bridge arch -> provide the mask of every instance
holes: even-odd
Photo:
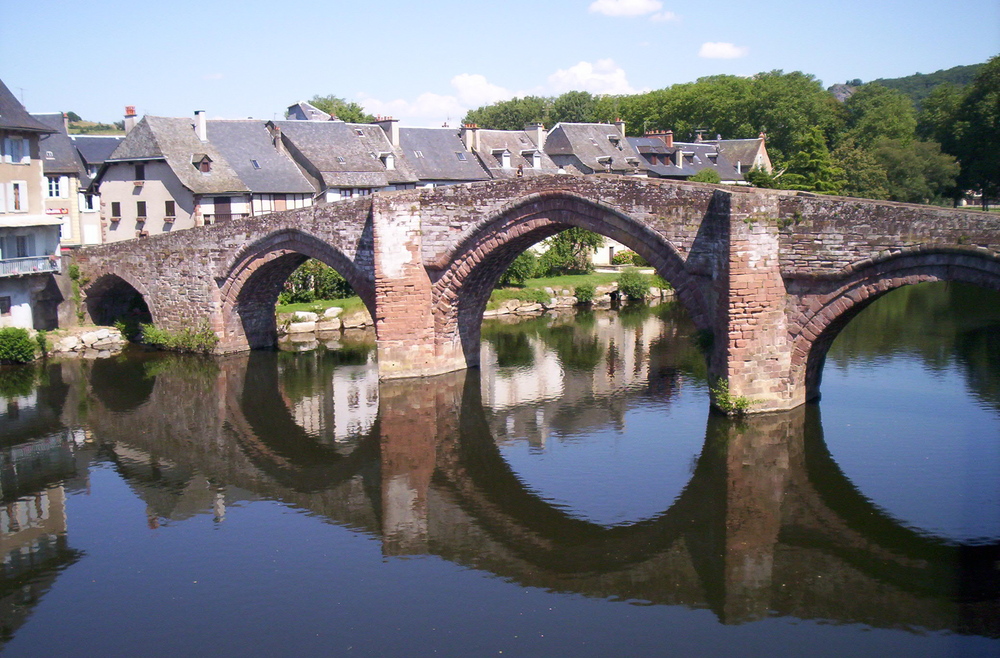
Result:
[[[831,279],[808,284],[792,282],[788,291],[798,294],[800,307],[796,330],[789,333],[793,344],[792,363],[792,377],[805,385],[806,400],[818,398],[826,356],[834,340],[848,323],[867,306],[885,294],[902,286],[928,282],[959,282],[1000,290],[1000,260],[991,253],[972,249],[947,249],[933,250],[913,249],[880,258],[856,263]]]
[[[481,320],[492,290],[503,273],[519,254],[538,242],[571,227],[580,227],[613,239],[629,247],[649,262],[661,276],[674,287],[680,300],[700,328],[708,327],[709,318],[704,297],[694,279],[685,269],[684,260],[675,246],[640,222],[602,203],[563,191],[549,191],[531,195],[506,205],[497,213],[469,227],[453,248],[436,262],[437,277],[432,276],[435,304],[433,311],[437,336],[459,337],[467,365],[478,366]]]
[[[374,317],[375,303],[374,280],[339,249],[316,237],[298,229],[288,228],[272,233],[243,247],[215,277],[220,291],[224,333],[222,345],[224,351],[273,347],[278,339],[274,308],[285,281],[306,260],[314,258],[333,268],[346,279]]]
[[[84,289],[86,312],[95,324],[109,326],[122,319],[134,319],[140,322],[151,323],[159,316],[156,312],[154,298],[150,296],[144,284],[130,273],[113,269],[98,277]]]

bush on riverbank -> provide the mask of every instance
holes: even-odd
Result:
[[[21,328],[8,327],[0,330],[0,364],[28,363],[36,358],[37,343],[31,339],[28,330]]]
[[[142,340],[145,344],[172,351],[204,353],[211,353],[218,344],[219,338],[205,321],[197,329],[186,328],[177,333],[158,328],[151,324],[141,324]]]
[[[621,293],[631,300],[644,300],[649,293],[651,276],[642,273],[637,268],[631,267],[627,267],[620,275],[618,279],[618,288]]]

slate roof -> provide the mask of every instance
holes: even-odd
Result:
[[[287,120],[329,121],[333,118],[331,115],[317,108],[304,100],[292,105],[287,108]]]
[[[466,149],[459,135],[459,130],[452,128],[417,128],[399,127],[400,147],[419,179],[425,181],[451,181],[455,182],[489,180],[489,175],[474,154]]]
[[[518,166],[523,166],[523,176],[532,176],[557,173],[559,168],[546,153],[537,146],[526,131],[510,131],[477,129],[478,147],[476,151],[482,164],[488,171],[492,178],[512,178],[517,176]],[[510,168],[506,169],[502,168],[502,153],[505,149],[510,153]],[[532,153],[539,152],[541,157],[540,169],[534,169]]]
[[[51,133],[55,131],[31,116],[0,79],[0,129],[13,130],[41,133]]]
[[[313,187],[290,158],[275,149],[271,135],[263,121],[257,120],[210,120],[206,122],[208,140],[234,170],[242,182],[254,193],[316,193]],[[217,165],[213,156],[213,168]]]
[[[390,141],[381,127],[377,125],[347,123],[348,127],[356,132],[360,131],[359,138],[367,151],[381,161],[381,155],[388,153],[392,153],[394,157],[394,169],[386,169],[385,173],[389,184],[399,184],[414,183],[419,180],[401,148],[392,146]]]
[[[715,140],[706,143],[715,144],[727,157],[734,165],[739,162],[743,171],[747,171],[756,164],[758,154],[762,155],[763,164],[765,169],[770,169],[770,161],[766,154],[765,139],[761,138],[747,139]]]
[[[622,137],[615,125],[591,123],[558,123],[550,132],[545,141],[545,151],[557,163],[573,155],[585,166],[596,172],[605,172],[608,166],[598,158],[611,157],[611,170],[616,173],[632,173],[636,171],[636,164],[642,172],[642,163],[637,152],[627,139]]]
[[[368,149],[354,128],[341,121],[276,121],[272,124],[279,127],[295,158],[308,169],[315,170],[326,188],[349,187],[374,188],[388,186],[388,179],[384,166]]]
[[[85,177],[85,170],[69,136],[64,131],[63,113],[50,113],[48,114],[35,114],[31,116],[54,131],[53,133],[40,135],[39,148],[44,174],[74,174]]]
[[[195,133],[193,119],[158,117],[147,115],[131,130],[107,162],[150,159],[164,159],[183,185],[196,194],[220,194],[250,191],[210,141],[201,142]],[[210,172],[201,172],[192,163],[192,156],[197,153],[209,155],[213,163]]]
[[[628,141],[639,154],[645,167],[651,176],[666,178],[688,178],[707,168],[714,169],[723,181],[736,181],[743,180],[743,176],[737,172],[736,167],[714,143],[708,142],[693,143],[677,142],[671,147],[667,147],[664,141],[658,137],[629,137]],[[682,167],[675,164],[678,149],[684,154]],[[662,163],[664,158],[671,159],[667,164]]]
[[[69,137],[85,164],[90,165],[99,165],[108,159],[124,138],[124,136],[100,135],[70,135]]]

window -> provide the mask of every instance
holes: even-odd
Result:
[[[355,131],[358,136],[364,136],[364,133],[362,129],[358,128],[356,128]]]
[[[135,180],[145,180],[145,168],[144,164],[135,164],[134,166]]]
[[[92,212],[96,210],[96,206],[95,202],[96,200],[95,195],[91,194],[82,194],[81,209],[87,212]]]
[[[32,236],[26,236],[20,235],[16,237],[16,258],[24,258],[29,256],[29,252],[28,237],[34,237]]]
[[[11,316],[12,298],[9,296],[2,296],[0,299],[0,316]]]
[[[346,159],[342,156],[336,156],[337,163],[344,164],[346,163]]]
[[[211,170],[211,161],[206,156],[199,164],[199,171],[203,173],[209,173]]]
[[[170,217],[175,216],[175,201],[171,200],[167,200],[165,203],[165,216]]]
[[[61,178],[60,176],[47,176],[48,188],[48,198],[58,198],[62,196],[62,192],[60,184]]]
[[[467,161],[466,153],[462,152],[456,152],[456,155],[459,161]]]
[[[252,165],[255,170],[259,170],[261,167],[257,159],[251,159],[250,161]]]
[[[424,157],[421,151],[417,150],[415,150],[414,153],[415,158],[422,158]]]
[[[28,139],[19,137],[8,137],[3,139],[3,162],[14,164],[30,164],[30,145]]]
[[[116,221],[120,220],[121,216],[121,202],[115,201],[111,203],[111,215],[112,221]]]
[[[142,220],[146,218],[146,201],[139,201],[136,203],[137,213],[137,219]]]
[[[8,184],[8,201],[7,210],[10,212],[28,212],[27,184],[26,181],[13,181]]]

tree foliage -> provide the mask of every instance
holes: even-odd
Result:
[[[369,123],[375,121],[375,117],[365,112],[364,108],[356,102],[348,101],[342,98],[332,95],[322,96],[316,95],[308,102],[317,108],[341,120],[351,123]]]
[[[873,152],[875,158],[885,171],[887,179],[888,196],[890,200],[915,203],[942,203],[948,194],[953,193],[955,182],[959,172],[959,165],[954,157],[943,153],[937,143],[914,140],[908,141],[888,139],[883,139],[876,146]]]
[[[546,275],[587,273],[593,270],[592,255],[596,249],[602,245],[604,240],[603,236],[579,227],[572,227],[546,240],[547,250],[540,256],[538,269],[540,274]]]
[[[838,194],[845,184],[844,171],[835,165],[819,128],[815,127],[809,131],[799,151],[791,158],[782,180],[784,188],[828,194]]]
[[[915,137],[917,123],[916,114],[912,102],[902,93],[877,84],[871,84],[860,87],[844,104],[847,114],[846,138],[852,140],[862,147],[869,148],[882,139],[890,139],[907,141]]]

